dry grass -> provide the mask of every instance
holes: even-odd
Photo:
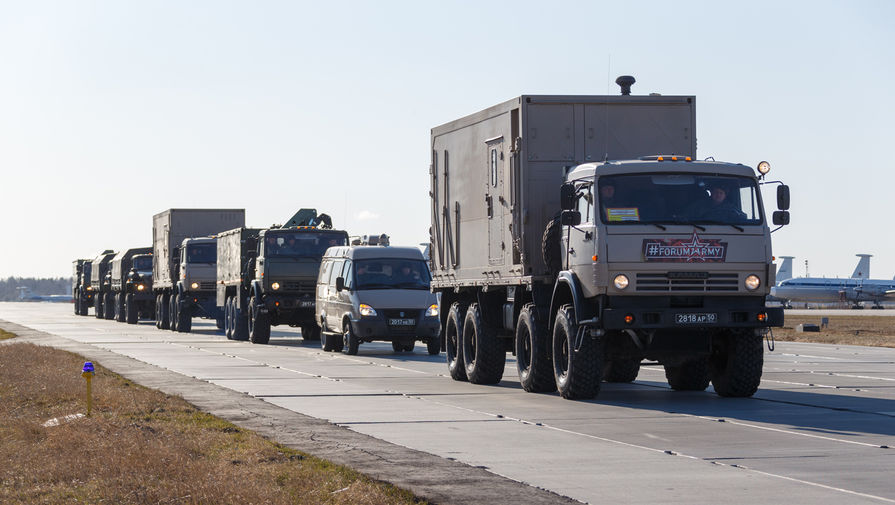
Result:
[[[419,503],[411,494],[352,471],[272,443],[255,434],[197,410],[181,399],[141,387],[99,367],[93,380],[94,402],[93,415],[53,427],[42,426],[47,420],[85,411],[85,381],[80,375],[83,359],[67,352],[26,344],[0,345],[0,453],[0,504],[112,503],[117,504],[260,504],[329,503],[372,504]]]
[[[0,329],[0,340],[4,340],[16,337],[16,335],[7,331]]]
[[[820,326],[822,316],[808,316],[786,315],[784,328],[774,328],[774,336],[776,340],[785,341],[808,342],[847,345],[854,345],[888,347],[895,347],[895,317],[881,316],[828,316],[829,324],[819,332],[796,332],[795,328],[800,324],[815,324]]]

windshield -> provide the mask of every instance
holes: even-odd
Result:
[[[762,216],[755,180],[749,177],[695,174],[640,174],[606,176],[599,178],[599,202],[602,222],[609,224],[630,224],[634,222],[664,224],[690,223],[744,225],[762,224]]]
[[[216,243],[203,243],[199,244],[189,244],[186,248],[186,263],[216,263],[216,258],[217,248]]]
[[[412,289],[429,290],[430,280],[429,270],[425,262],[418,260],[413,260],[389,258],[390,259],[376,259],[356,260],[355,267],[356,289],[360,290],[369,289]]]
[[[341,246],[348,244],[345,234],[341,232],[277,232],[265,234],[263,256],[268,257],[306,257],[321,258],[328,247]]]
[[[141,256],[133,258],[133,264],[132,269],[139,271],[152,271],[152,256]]]

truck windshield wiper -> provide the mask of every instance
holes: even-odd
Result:
[[[746,230],[744,228],[736,224],[719,221],[700,221],[707,224],[722,225],[730,226],[736,229],[741,232],[743,232]],[[700,229],[704,231],[706,229],[700,227]]]

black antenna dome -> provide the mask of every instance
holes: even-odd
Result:
[[[631,95],[631,87],[636,81],[634,77],[632,76],[623,75],[618,77],[615,82],[615,83],[621,87],[621,95]]]

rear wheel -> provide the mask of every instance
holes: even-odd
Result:
[[[524,390],[528,392],[550,392],[556,390],[556,384],[554,379],[550,351],[550,345],[546,330],[538,319],[537,309],[534,304],[530,303],[522,307],[518,320],[515,339],[518,375]]]
[[[607,361],[603,374],[603,379],[608,382],[617,383],[628,383],[634,381],[639,373],[640,365],[642,360],[639,357],[635,358],[618,358]]]
[[[415,343],[416,342],[412,341],[403,346],[402,349],[405,352],[411,352],[415,349]]]
[[[117,304],[115,302],[115,297],[111,292],[107,292],[105,296],[104,303],[103,301],[104,309],[104,319],[110,320],[115,318],[115,312]]]
[[[587,335],[583,336],[579,349],[575,349],[578,327],[573,306],[566,303],[557,312],[553,332],[553,347],[552,352],[554,367],[554,373],[557,389],[562,397],[568,399],[590,399],[596,397],[600,390],[600,383],[602,376],[602,353],[597,341]]]
[[[138,318],[138,309],[134,298],[135,298],[134,294],[128,293],[125,297],[125,308],[126,324],[137,324]]]
[[[346,320],[343,324],[343,352],[349,355],[357,355],[359,346],[360,343],[358,338],[354,332],[349,321]]]
[[[80,315],[80,307],[81,305],[79,292],[78,291],[74,291],[73,293],[73,297],[74,315]]]
[[[252,299],[249,304],[248,330],[249,334],[249,340],[255,344],[268,344],[270,336],[270,323],[269,316],[265,313],[261,312],[254,299]]]
[[[102,293],[96,293],[94,300],[94,307],[95,315],[94,313],[95,318],[99,319],[103,319],[103,297]]]
[[[672,389],[682,391],[702,391],[706,389],[710,381],[708,357],[704,357],[690,360],[678,365],[664,365],[666,378]]]
[[[458,302],[454,302],[450,308],[445,326],[445,347],[450,376],[455,380],[460,381],[468,381],[461,352],[462,347],[460,341],[462,337],[463,323],[466,314],[467,306]]]
[[[116,293],[115,296],[115,317],[116,321],[121,322],[125,322],[126,320],[125,293]]]
[[[169,327],[170,331],[177,331],[177,326],[179,314],[178,313],[178,307],[176,303],[177,295],[173,294],[167,296]]]
[[[233,309],[232,304],[233,298],[229,296],[225,298],[224,309],[224,329],[225,335],[228,340],[233,340]]]
[[[716,337],[713,341],[713,352],[709,360],[709,365],[711,381],[717,394],[727,397],[748,397],[753,395],[757,390],[760,384],[763,365],[763,348],[762,337],[746,331],[729,331],[722,336]]]
[[[301,327],[301,332],[303,340],[307,342],[315,342],[321,339],[320,327],[315,324],[310,324]]]
[[[220,314],[216,316],[216,328],[220,330],[220,329],[224,329],[225,325],[225,316],[222,314]]]
[[[400,341],[392,341],[392,343],[391,344],[394,352],[400,352],[404,350],[402,345]]]
[[[192,309],[187,306],[187,302],[184,295],[181,294],[176,297],[175,304],[177,308],[177,332],[187,333],[191,331]]]
[[[170,325],[170,317],[169,313],[170,309],[169,300],[169,295],[165,294],[161,294],[158,296],[157,307],[157,312],[159,315],[159,329],[169,329]]]
[[[473,303],[468,308],[464,322],[462,336],[462,348],[464,364],[469,381],[475,384],[496,384],[501,380],[505,366],[506,353],[496,335],[496,331],[482,319],[479,303]]]

